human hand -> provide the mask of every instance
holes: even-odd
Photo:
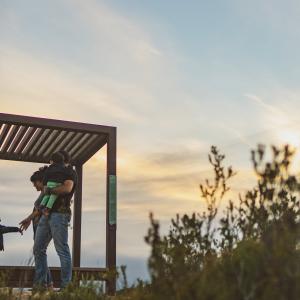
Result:
[[[42,214],[46,217],[48,217],[50,213],[50,209],[46,207],[42,210]]]
[[[44,186],[43,191],[44,194],[47,195],[51,194],[51,188],[47,187],[48,186]]]
[[[24,229],[26,231],[28,227],[29,227],[31,222],[31,218],[29,217],[26,218],[19,223],[20,227],[21,234],[23,234]]]

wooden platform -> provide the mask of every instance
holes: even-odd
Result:
[[[0,280],[4,282],[7,287],[16,287],[21,288],[32,287],[34,274],[34,267],[26,266],[0,266]],[[107,281],[107,277],[108,269],[104,268],[73,267],[72,274],[73,272],[73,279],[82,280],[92,280]],[[55,288],[60,286],[60,267],[50,267],[50,269],[54,284]]]

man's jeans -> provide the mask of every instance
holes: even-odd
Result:
[[[47,271],[46,284],[47,282],[47,287],[49,287],[53,286],[53,282],[51,273],[49,267]],[[35,237],[38,224],[33,224],[33,240],[35,240]]]
[[[43,215],[39,221],[36,233],[33,250],[34,254],[35,262],[35,272],[34,285],[43,287],[47,285],[47,270],[48,270],[46,250],[52,238],[53,238],[55,248],[58,255],[60,259],[61,267],[61,288],[65,288],[71,280],[72,272],[71,257],[69,248],[68,243],[68,224],[70,220],[70,214],[58,213],[53,212],[47,218]]]

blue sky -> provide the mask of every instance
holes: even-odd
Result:
[[[146,259],[150,251],[142,239],[147,232],[149,211],[153,211],[166,229],[172,216],[179,213],[201,210],[204,206],[199,197],[198,183],[210,174],[206,156],[212,144],[217,145],[227,154],[228,164],[234,165],[239,172],[233,183],[233,193],[241,192],[253,182],[249,152],[258,142],[299,145],[299,70],[300,4],[296,1],[131,1],[62,0],[44,1],[15,1],[1,0],[0,5],[0,107],[3,112],[118,126],[118,190],[119,194],[118,213],[118,262],[128,265],[130,279],[146,276]],[[104,225],[105,148],[85,166],[83,231],[84,235],[82,260],[84,265],[104,265]],[[36,195],[27,179],[38,166],[1,161],[0,166],[1,217],[4,223],[16,223],[29,212]],[[9,235],[6,243],[8,251],[0,255],[0,264],[24,263],[30,254],[31,236],[29,232],[19,239]],[[52,246],[50,250],[50,260],[54,265],[58,263]],[[103,229],[103,235],[99,235],[99,227]]]

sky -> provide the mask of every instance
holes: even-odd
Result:
[[[299,54],[300,38],[299,1],[263,0],[244,1],[236,0],[219,1],[137,0],[118,1],[82,0],[23,1],[0,0],[0,112],[115,126],[118,131],[118,216],[117,249],[118,265],[127,264],[129,279],[132,283],[137,278],[147,278],[147,259],[150,250],[143,240],[149,225],[149,213],[153,212],[162,225],[162,230],[167,230],[171,219],[175,214],[202,210],[206,207],[200,197],[199,182],[212,175],[207,159],[211,145],[217,145],[226,155],[226,165],[233,165],[238,174],[232,182],[232,198],[252,186],[254,176],[251,169],[250,152],[259,143],[281,145],[287,143],[299,147],[300,123],[298,112],[300,108],[299,94],[300,63]],[[105,149],[101,149],[84,167],[82,264],[86,266],[104,266],[105,244]],[[35,164],[0,161],[0,216],[2,223],[15,225],[30,212],[37,194],[28,179],[39,165]],[[32,233],[29,229],[23,237],[5,236],[6,251],[0,255],[0,264],[27,264],[31,256]],[[50,266],[59,264],[52,244],[49,250]],[[295,156],[296,169],[300,159]]]

